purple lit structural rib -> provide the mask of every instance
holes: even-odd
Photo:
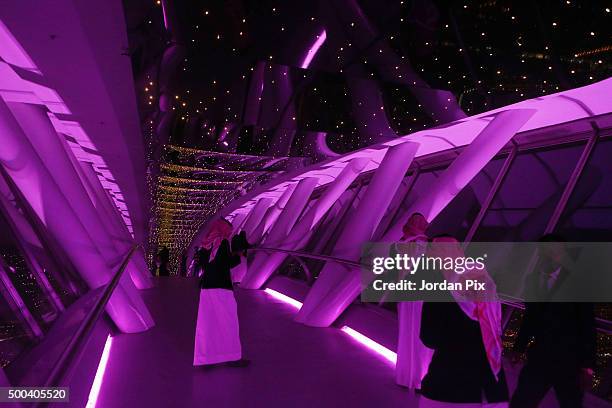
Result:
[[[108,265],[113,265],[127,250],[119,245],[112,239],[112,225],[105,216],[103,220],[103,212],[97,210],[94,206],[95,194],[90,190],[96,186],[102,187],[96,175],[93,185],[82,174],[82,170],[77,160],[53,127],[43,107],[34,105],[18,103],[9,103],[8,106],[29,139],[38,156],[43,160],[45,166],[56,178],[56,182],[83,226]],[[153,285],[144,271],[131,271],[135,283],[140,288],[148,288]]]
[[[610,112],[610,103],[599,95],[612,93],[612,78],[593,84],[533,99],[529,99],[460,120],[446,126],[422,130],[401,136],[391,141],[370,146],[307,168],[298,176],[294,175],[290,178],[296,180],[302,177],[307,177],[311,174],[324,175],[320,179],[322,184],[329,183],[335,176],[344,161],[353,157],[366,155],[379,161],[390,146],[406,141],[412,141],[420,143],[417,158],[451,149],[462,148],[470,144],[484,128],[492,116],[505,110],[524,109],[533,109],[537,112],[520,128],[519,132],[533,131],[558,124],[576,121],[592,116],[604,115]],[[258,198],[265,196],[273,198],[281,195],[283,191],[280,185],[288,180],[281,177],[233,203],[221,212],[227,214],[237,211],[249,211]],[[369,165],[364,171],[372,170],[376,165]],[[588,107],[590,113],[585,111],[584,106]]]
[[[91,199],[98,213],[102,216],[107,226],[115,248],[119,254],[127,253],[131,248],[133,241],[116,207],[111,202],[107,191],[103,189],[91,165],[87,163],[75,163],[74,164],[79,169],[82,176],[82,182],[89,190]],[[138,289],[148,289],[153,287],[153,279],[145,260],[144,254],[142,248],[140,248],[131,258],[127,270],[132,280]]]
[[[325,41],[327,37],[326,31],[327,30],[323,29],[320,34],[318,34],[314,42],[307,52],[300,67],[306,70],[310,65],[312,61]]]
[[[266,209],[265,214],[257,226],[250,235],[247,235],[249,242],[259,243],[269,228],[273,225],[280,214],[291,197],[298,183],[292,183],[287,186],[278,200],[273,205]]]
[[[111,266],[107,264],[89,235],[79,220],[68,200],[60,190],[54,176],[62,177],[62,174],[52,175],[43,163],[4,101],[0,99],[0,132],[3,136],[4,143],[0,153],[0,163],[14,182],[48,230],[61,245],[88,285],[92,288],[99,287],[110,280]],[[124,281],[116,290],[108,305],[107,310],[119,328],[125,332],[137,332],[145,330],[153,325],[153,320],[131,281]]]
[[[255,229],[259,224],[262,220],[265,215],[266,211],[273,203],[273,199],[269,198],[260,198],[248,214],[244,225],[243,229],[246,233],[248,239],[252,239],[252,235]]]
[[[418,147],[417,143],[405,142],[389,148],[356,209],[350,214],[346,224],[335,245],[331,255],[342,259],[353,260],[359,259],[362,244],[370,239],[412,162]],[[296,317],[297,321],[311,326],[326,327],[333,323],[358,294],[360,289],[359,271],[344,265],[327,262],[309,292],[300,311]]]
[[[326,191],[306,212],[291,230],[287,233],[275,236],[269,235],[265,242],[265,246],[275,248],[294,250],[302,248],[310,237],[314,227],[352,183],[370,159],[364,157],[352,159],[331,185],[327,187]],[[253,288],[260,288],[264,283],[275,271],[287,257],[286,253],[278,252],[269,253],[259,252],[254,255],[253,260],[249,266],[249,281]]]
[[[496,114],[479,134],[461,153],[444,172],[440,178],[407,210],[389,230],[380,241],[392,241],[400,238],[402,227],[413,212],[420,212],[431,222],[492,158],[507,144],[521,127],[537,112],[532,109],[513,109],[505,111]]]
[[[286,238],[289,232],[294,225],[308,201],[317,183],[318,179],[313,177],[302,179],[296,186],[286,204],[283,208],[274,224],[270,227],[269,234],[264,238],[264,242],[277,242]],[[270,275],[266,270],[262,269],[260,263],[268,254],[257,254],[253,264],[248,266],[248,270],[241,283],[241,287],[249,289],[259,289]]]
[[[52,101],[40,97],[37,91],[28,99],[29,103],[47,106],[50,111],[65,114],[57,122],[63,122],[76,133],[69,133],[71,149],[78,150],[96,165],[105,175],[99,179],[107,186],[112,186],[115,203],[122,213],[128,227],[133,230],[137,241],[141,243],[145,242],[144,179],[144,149],[138,118],[135,93],[129,59],[119,51],[128,43],[121,3],[89,4],[78,2],[40,3],[34,9],[25,2],[14,2],[0,9],[0,18],[35,63],[42,75],[38,76],[25,75],[22,71],[16,70],[19,81],[13,83],[19,87],[7,93],[4,82],[0,78],[2,97],[7,101],[14,101],[29,88],[36,89],[47,87],[46,94],[56,94]],[[49,33],[54,34],[50,40]]]
[[[231,222],[235,232],[242,231],[243,229],[244,224],[246,221],[249,214],[246,212],[242,212],[244,213],[239,213],[232,219],[229,221]]]
[[[273,242],[277,242],[282,239],[285,239],[289,232],[293,227],[300,216],[303,210],[309,201],[311,195],[318,182],[318,178],[313,177],[303,179],[298,182],[290,197],[275,221],[270,227],[268,233],[263,239],[262,243]]]

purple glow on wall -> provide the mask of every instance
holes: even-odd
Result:
[[[296,309],[300,309],[302,305],[302,303],[292,298],[272,289],[268,288],[267,287],[264,291],[274,298],[292,306],[296,308]]]
[[[397,360],[397,354],[389,349],[349,327],[344,325],[341,330],[366,347],[379,354],[391,363],[396,364]]]
[[[311,62],[326,39],[326,32],[324,28],[317,37],[315,41],[311,47],[308,51],[300,67],[304,69],[308,68]]]
[[[103,380],[110,353],[113,338],[109,335],[107,338],[102,354],[96,373],[89,395],[87,403],[85,408],[95,408],[97,403]]]

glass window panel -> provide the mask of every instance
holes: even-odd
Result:
[[[612,160],[612,140],[605,140],[597,143],[590,159],[587,163],[570,198],[558,225],[557,231],[565,236],[570,241],[610,241],[612,237],[612,189]]]
[[[450,234],[462,241],[467,234],[491,188],[503,164],[505,158],[491,160],[459,193],[441,212],[432,222],[428,231],[430,236],[442,234]]]
[[[584,147],[584,144],[566,147],[521,153],[516,158],[474,237],[474,241],[525,241],[536,240],[542,235],[559,199]]]
[[[6,270],[6,274],[24,302],[26,307],[43,330],[52,322],[57,318],[57,311],[41,286],[41,283],[37,280],[36,271],[31,270],[31,265],[27,263],[25,257],[16,244],[15,240],[8,234],[4,234],[0,247],[0,253],[1,261]]]
[[[4,368],[17,358],[21,353],[33,343],[32,337],[26,329],[23,323],[19,318],[16,312],[7,301],[4,297],[4,292],[0,298],[0,367]]]
[[[443,234],[450,234],[460,239],[464,238],[480,209],[504,162],[505,158],[491,160],[440,213],[432,222],[427,232],[431,236]],[[407,208],[414,203],[434,185],[440,176],[444,173],[445,169],[440,169],[433,171],[427,171],[420,174],[402,207]]]

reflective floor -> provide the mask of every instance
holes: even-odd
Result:
[[[114,339],[97,407],[270,407],[274,406],[315,407],[405,407],[416,406],[409,393],[394,384],[392,366],[382,358],[366,349],[340,330],[332,328],[312,328],[293,322],[294,309],[261,291],[238,290],[236,294],[241,324],[241,335],[245,357],[251,360],[250,366],[243,368],[224,367],[196,368],[192,366],[193,344],[198,297],[195,280],[187,278],[159,278],[159,286],[143,293],[157,324],[155,328],[142,334],[119,335]]]
[[[210,368],[192,367],[195,323],[198,299],[197,281],[191,278],[157,278],[157,287],[142,292],[157,324],[153,329],[141,334],[118,335],[114,338],[97,406],[106,408],[125,407],[279,407],[417,407],[418,403],[411,393],[395,385],[393,368],[387,360],[363,347],[346,334],[335,328],[314,328],[295,323],[292,319],[297,310],[262,291],[236,290],[244,355],[252,364],[243,368],[220,366]],[[590,396],[584,402],[587,408],[610,407],[607,403]],[[511,390],[515,387],[519,369],[505,367]],[[542,408],[558,407],[551,392],[542,404]]]

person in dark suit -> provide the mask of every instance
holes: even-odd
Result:
[[[187,256],[188,255],[185,254],[181,255],[180,274],[181,277],[186,277],[187,275]]]
[[[537,407],[549,390],[553,388],[561,408],[582,408],[584,389],[589,387],[592,382],[593,368],[595,363],[596,333],[593,305],[589,303],[563,303],[551,302],[569,273],[563,266],[563,260],[567,255],[563,238],[557,235],[548,234],[541,238],[540,242],[548,243],[542,249],[540,262],[527,281],[527,300],[550,300],[546,302],[526,302],[523,320],[511,357],[514,363],[518,362],[522,353],[527,352],[526,364],[521,371],[517,388],[512,398],[510,408],[524,408]]]
[[[157,255],[158,261],[158,276],[169,276],[169,272],[168,267],[170,255],[169,249],[165,246],[163,246],[160,250]]]

